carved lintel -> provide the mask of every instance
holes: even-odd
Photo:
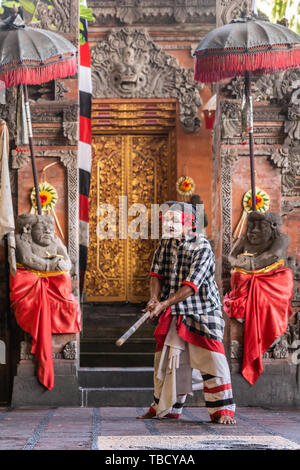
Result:
[[[101,25],[107,24],[107,21],[127,25],[131,25],[135,23],[144,24],[166,24],[206,22],[209,19],[214,26],[216,16],[215,0],[163,0],[159,2],[154,2],[151,0],[114,0],[102,1],[100,6],[98,0],[89,0],[88,6],[91,7],[96,18],[97,23]]]
[[[52,150],[36,150],[35,154],[37,158],[38,157],[58,157],[65,167],[69,169],[73,168],[77,168],[77,150],[72,150],[56,149]]]
[[[35,149],[35,156],[38,157],[51,158],[55,157],[59,158],[66,168],[77,168],[77,149],[72,150],[68,149],[65,150],[63,149],[43,150]],[[21,169],[29,163],[30,157],[30,151],[24,151],[15,149],[11,151],[12,157],[12,169]]]

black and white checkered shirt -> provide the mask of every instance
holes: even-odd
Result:
[[[224,321],[222,315],[220,298],[217,286],[214,278],[215,272],[215,260],[213,252],[207,239],[202,235],[198,234],[197,238],[190,239],[186,238],[178,239],[161,239],[157,248],[154,254],[150,274],[159,278],[162,282],[161,301],[165,300],[179,289],[183,285],[189,285],[194,289],[195,293],[184,300],[170,307],[173,314],[185,315],[184,322],[188,329],[203,336],[218,340],[222,340],[224,331]]]

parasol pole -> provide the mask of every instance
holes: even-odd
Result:
[[[24,92],[25,110],[26,118],[28,129],[28,138],[31,155],[32,168],[33,174],[34,183],[36,195],[36,200],[38,212],[39,215],[43,214],[42,213],[41,208],[41,204],[39,194],[39,189],[37,172],[36,161],[34,152],[33,141],[33,134],[32,129],[31,116],[29,102],[27,85],[25,83],[24,85]]]
[[[249,134],[249,143],[250,161],[251,183],[252,207],[252,211],[256,211],[256,196],[255,179],[254,156],[254,146],[253,123],[253,107],[251,93],[251,76],[250,71],[245,71],[245,87],[246,101],[249,108],[249,126],[248,130]]]

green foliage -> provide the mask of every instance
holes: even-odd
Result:
[[[257,8],[267,15],[272,22],[277,22],[285,18],[289,21],[289,29],[293,30],[299,34],[300,32],[300,0],[257,0]]]
[[[20,4],[21,3],[14,1],[5,1],[1,3],[3,4],[2,5],[8,8],[13,8],[14,6],[18,6],[19,8]]]
[[[18,2],[14,1],[6,1],[2,2],[2,6],[9,8],[13,8],[15,6],[21,7],[25,10],[32,14],[33,14],[35,10],[35,3],[29,0],[19,0]]]
[[[95,21],[95,19],[93,15],[92,9],[85,6],[81,4],[80,5],[80,18],[84,19],[88,21],[93,22]]]
[[[36,12],[36,8],[38,0],[33,1],[27,0],[22,0],[16,1],[12,1],[3,1],[2,6],[9,8],[13,8],[14,6],[21,7],[26,11],[33,15],[31,21],[34,22],[39,21],[35,14]],[[83,31],[84,27],[81,20],[85,20],[89,22],[95,22],[95,18],[93,15],[92,9],[88,7],[83,4],[83,0],[80,0],[80,20],[79,24],[80,34],[80,44],[83,44],[85,41],[84,37],[81,31]],[[48,4],[48,8],[53,9],[52,0],[41,0]],[[4,13],[4,9],[0,6],[0,14]]]
[[[89,22],[95,22],[95,18],[93,15],[92,9],[87,7],[81,3],[84,0],[80,0],[80,14],[79,12],[80,18],[79,26],[80,32],[80,45],[84,44],[85,43],[85,39],[81,31],[85,30],[83,24],[81,20],[85,20]]]

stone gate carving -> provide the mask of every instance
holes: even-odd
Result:
[[[179,101],[179,116],[181,124],[186,132],[197,132],[200,128],[201,122],[197,114],[202,102],[198,92],[205,86],[193,81],[193,70],[187,70],[180,66],[176,58],[165,53],[160,47],[152,41],[145,29],[125,27],[121,29],[112,31],[105,40],[98,43],[91,51],[92,63],[93,97],[98,98],[173,98]]]

